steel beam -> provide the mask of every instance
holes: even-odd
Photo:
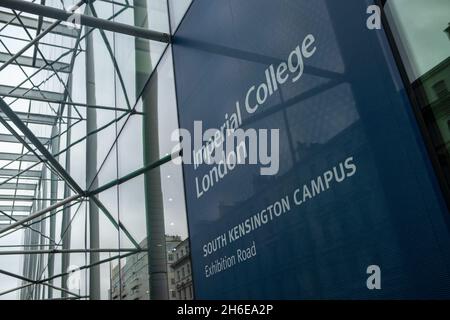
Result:
[[[20,206],[4,205],[0,205],[0,211],[4,211],[8,212],[13,210],[16,211],[22,211],[29,212],[31,208],[31,204],[30,206]]]
[[[94,28],[97,28],[114,32],[161,42],[169,43],[171,38],[169,34],[159,32],[107,20],[81,14],[77,14],[77,17],[80,24]],[[38,15],[62,21],[69,21],[73,19],[74,14],[63,10],[26,1],[18,0],[2,0],[1,6],[11,9],[29,13],[31,14]]]
[[[15,125],[23,134],[36,148],[45,158],[52,168],[57,171],[62,178],[77,192],[79,196],[83,195],[84,191],[78,184],[70,175],[53,156],[41,142],[37,138],[32,132],[20,119],[12,109],[0,98],[0,109]]]
[[[55,21],[55,22],[51,24],[48,28],[41,33],[35,38],[29,42],[21,49],[12,56],[7,62],[3,63],[0,67],[0,71],[4,70],[8,65],[12,63],[36,43],[38,43],[44,36],[50,32],[59,25],[60,21]]]
[[[36,188],[36,184],[31,184],[21,183],[15,184],[17,183],[3,183],[1,184],[0,185],[0,189],[7,190],[29,190],[27,191],[35,190]]]
[[[123,79],[122,74],[117,62],[115,55],[104,30],[100,29],[100,34],[106,47],[108,51],[115,70],[117,75],[117,77],[122,88],[123,93],[128,109],[132,110],[131,109],[131,106],[126,88],[126,86]],[[91,12],[93,16],[97,18],[98,17],[94,7],[93,3],[89,3],[89,7]]]
[[[34,42],[34,48],[47,65],[50,66],[51,70],[53,71],[53,75],[46,79],[50,79],[54,74],[59,81],[63,87],[66,94],[67,90],[67,89],[65,81],[63,81],[58,73],[53,66],[53,65],[50,64],[45,56],[42,52],[38,47],[39,41],[35,41],[35,40],[29,31],[23,23],[19,15],[15,10],[14,13],[24,29],[25,32],[28,36],[30,40]],[[37,86],[34,84],[30,77],[28,77],[29,80],[32,85],[38,89],[39,89],[39,85]],[[21,69],[26,76],[28,76],[21,66],[20,67]],[[40,29],[38,33],[35,38],[38,38],[40,33]],[[46,82],[48,80],[44,80],[40,85]],[[65,101],[66,97],[64,94],[64,99]],[[6,48],[8,52],[10,51]],[[81,4],[83,3],[82,1]]]
[[[0,210],[0,214],[2,214],[4,218],[10,219],[4,221],[10,221],[11,223],[11,220],[15,222],[19,220],[19,217],[25,218],[28,215],[23,216],[19,215],[10,215]],[[48,237],[44,234],[43,234],[38,230],[30,226],[26,226],[26,228],[30,230],[38,233],[42,235],[41,236],[50,241],[50,243],[54,243],[55,242],[53,238]],[[22,245],[15,245],[14,247],[20,246],[26,248],[30,248],[38,245],[34,245],[28,246]],[[25,235],[24,239],[24,243],[28,242],[27,241],[27,236],[25,236],[29,233],[26,232]],[[9,245],[4,246],[0,246],[0,248],[3,247],[13,247],[13,245]],[[6,225],[8,224],[3,224]]]
[[[13,220],[14,222],[14,219],[19,220],[23,219],[27,217],[27,215],[9,215],[11,216],[0,215],[0,221],[9,221]]]
[[[33,282],[34,281],[30,279],[22,276],[20,275],[15,274],[5,270],[0,269],[0,274],[3,274],[11,277],[16,278],[23,281],[29,282]]]
[[[32,61],[32,65],[34,66],[36,62],[37,57],[37,53],[39,45],[39,43],[38,41],[35,45],[33,52]],[[36,32],[36,36],[38,36],[40,33],[42,29],[42,24],[44,20],[45,19],[41,16],[39,16],[38,20],[38,24]],[[46,0],[40,0],[40,4],[43,5],[45,5]],[[22,21],[21,23],[22,27],[24,24]]]
[[[22,274],[28,277],[29,277],[30,273],[30,259],[31,259],[30,255],[24,255],[23,270]],[[37,245],[31,243],[31,233],[29,229],[25,229],[27,230],[24,230],[24,244],[33,245],[31,246],[35,246]],[[26,287],[24,291],[23,289],[20,294],[21,294],[21,299],[24,299],[28,293],[30,287]],[[1,228],[0,231],[2,230]],[[25,283],[27,282],[22,282]]]
[[[67,73],[69,69],[69,64],[60,62],[50,61],[52,60],[47,60],[48,64],[42,59],[37,58],[33,65],[33,57],[21,56],[12,62],[12,64],[26,66],[24,67],[41,68],[44,70],[52,70],[51,64],[57,72],[63,72]],[[4,63],[10,60],[13,56],[12,54],[4,52],[0,52],[0,63]]]
[[[32,113],[20,112],[16,112],[16,115],[24,122],[36,124],[47,125],[52,125],[54,124],[56,119],[56,115],[48,114],[40,114]],[[0,117],[4,117],[5,116],[1,111],[0,113]]]
[[[128,249],[103,249],[99,248],[97,249],[70,249],[66,250],[60,249],[50,249],[28,250],[12,250],[8,251],[4,250],[0,250],[0,255],[12,255],[35,254],[62,254],[83,253],[89,253],[93,252],[100,253],[121,253],[119,252],[135,253],[146,252],[146,249],[138,249],[134,248]]]
[[[123,259],[129,256],[136,254],[135,252],[131,252],[121,255],[121,254],[104,259],[97,262],[82,266],[78,269],[81,270],[90,269],[90,268],[101,265],[101,264],[116,260],[117,259]],[[70,272],[63,272],[63,273],[49,277],[45,279],[37,280],[36,283],[40,283],[47,282],[53,279],[66,276],[70,274]]]
[[[30,286],[38,284],[40,284],[51,287],[57,290],[65,291],[65,292],[75,296],[75,297],[80,298],[82,297],[77,294],[62,288],[48,284],[44,282],[39,282],[35,280],[30,279],[26,277],[9,272],[5,270],[0,269],[0,273],[23,281],[23,282],[27,282],[28,284],[3,292],[0,295],[5,295],[3,294],[7,293]]]
[[[82,195],[77,194],[63,200],[55,204],[43,209],[38,211],[35,213],[30,215],[26,218],[15,223],[11,224],[7,227],[0,231],[0,234],[4,233],[9,230],[11,230],[17,227],[24,226],[26,222],[28,222],[34,219],[46,214],[48,212],[65,205],[73,201],[75,201],[82,197],[80,196]],[[2,210],[1,207],[0,205],[0,210]],[[27,207],[28,209],[31,207]],[[2,211],[6,211],[8,210],[4,210]]]
[[[42,235],[47,233],[47,222],[43,220],[47,218],[45,214],[42,219],[41,218],[36,227],[40,229],[40,235],[39,242],[41,246],[39,250],[44,250],[46,245],[45,243],[45,239]],[[45,270],[44,253],[39,255],[38,271],[38,275],[37,279],[40,279]],[[41,182],[42,189],[41,190],[41,195],[38,195],[38,198],[44,198],[48,195],[47,191],[48,187],[48,184],[44,182]],[[39,299],[43,298],[45,290],[42,286],[38,285],[35,292],[36,294],[36,298]],[[47,200],[37,200],[38,203],[41,210],[47,207]],[[42,178],[45,178],[47,175],[47,167],[44,166],[41,173]],[[52,283],[49,284],[52,285]]]
[[[114,111],[126,112],[130,112],[130,110],[125,108],[119,108],[101,105],[89,105],[85,103],[77,102],[73,102],[61,100],[45,98],[41,96],[34,96],[29,95],[25,96],[15,93],[6,93],[4,94],[0,94],[0,96],[9,97],[7,98],[23,99],[42,102],[46,102],[56,104],[63,104],[67,106],[77,107],[90,108]],[[143,114],[140,112],[134,111],[133,114]]]
[[[36,167],[41,163],[39,162],[37,162],[27,168],[23,169],[25,170],[21,170],[13,169],[18,171],[15,173],[11,175],[5,176],[8,178],[4,180],[3,179],[2,183],[7,183],[17,178],[21,178],[21,174],[22,175],[28,171],[33,171],[32,169]],[[31,179],[36,179],[36,177],[32,177],[30,173],[30,176],[26,178]],[[40,178],[41,177],[38,177],[38,181]],[[14,181],[13,182],[14,184]]]
[[[30,258],[29,269],[30,267],[29,274],[25,275],[30,279],[35,279],[37,278],[38,258],[37,260],[38,257],[34,255],[29,255]],[[39,242],[38,233],[32,233],[31,231],[30,236],[30,243],[33,244],[39,244]],[[39,204],[38,200],[34,202],[33,210],[40,210]],[[34,296],[33,295],[33,291],[35,287],[31,287],[27,297],[29,299]],[[36,191],[40,193],[40,190]]]
[[[180,150],[174,153],[166,156],[142,168],[132,172],[122,177],[105,184],[93,190],[87,191],[87,195],[90,196],[96,195],[106,190],[111,188],[122,184],[139,176],[172,160],[180,156]]]
[[[63,208],[61,223],[61,227],[60,236],[62,244],[62,249],[69,249],[71,246],[71,209],[67,204]],[[70,265],[70,254],[61,254],[61,271],[67,271]],[[71,134],[71,120],[70,118],[72,110],[71,108],[67,108],[67,114],[69,117],[67,125],[67,130],[66,145],[68,145],[72,139]],[[71,150],[70,148],[66,150],[65,165],[66,170],[70,172],[71,168]],[[68,289],[68,279],[67,275],[62,275],[61,281],[62,287]],[[69,187],[66,183],[64,186],[64,198],[70,197],[71,191]],[[62,295],[63,298],[67,296],[64,292]],[[71,89],[72,85],[68,87]],[[52,279],[48,281],[52,282]],[[71,73],[70,77],[73,75]]]
[[[50,176],[52,180],[50,184],[50,205],[54,205],[57,201],[58,195],[58,182],[54,180],[58,177],[53,171]],[[59,152],[60,136],[60,129],[57,123],[52,128],[51,136],[56,138],[52,139],[51,150],[53,154]],[[50,237],[55,238],[56,228],[56,210],[52,210],[50,214],[50,231]],[[48,275],[51,276],[54,274],[54,255],[50,254],[48,257],[47,267],[48,271]],[[48,298],[53,298],[53,293],[50,287],[48,290]],[[52,245],[51,250],[56,248]],[[52,280],[49,284],[53,284]],[[55,158],[59,160],[57,156]],[[61,107],[60,112],[62,113]]]
[[[63,94],[55,92],[41,90],[22,88],[21,87],[17,88],[10,86],[4,85],[0,85],[0,96],[17,98],[34,100],[35,99],[42,99],[45,101],[59,101],[63,100],[64,96]]]
[[[37,200],[34,196],[30,195],[23,196],[21,195],[0,195],[0,201],[32,201],[36,199]]]
[[[40,169],[39,171],[28,170],[28,171],[13,169],[0,169],[0,176],[4,177],[19,176],[22,178],[40,178],[41,174],[41,173]]]
[[[12,176],[4,177],[3,178],[11,179],[21,178],[29,180],[32,180],[33,182],[42,180],[43,181],[51,181],[51,179],[47,178],[40,178],[32,176],[26,177],[21,177],[20,174],[16,176]],[[62,179],[61,179],[57,181],[62,181]],[[10,181],[9,179],[8,181]]]
[[[33,201],[37,200],[36,201],[42,200],[47,201],[53,200],[54,199],[46,198],[42,198],[38,197],[38,198],[32,195],[8,195],[0,195],[0,200],[9,201]],[[65,199],[63,199],[56,199],[54,200],[61,201]],[[1,248],[1,244],[0,246]]]
[[[57,116],[54,114],[42,114],[34,113],[20,112],[16,112],[16,115],[19,117],[21,121],[36,124],[48,125],[52,125],[56,122]],[[4,118],[4,113],[0,112],[0,116]],[[66,117],[62,117],[62,118],[66,119]]]
[[[42,245],[33,245],[29,244],[31,245],[19,244],[15,244],[17,245],[0,245],[0,248],[26,248],[39,247]],[[58,244],[54,244],[54,246],[58,246]]]
[[[26,154],[10,153],[0,152],[0,160],[11,161],[22,161],[33,162],[37,162],[40,160],[34,155],[30,154]]]
[[[166,258],[167,253],[165,239],[163,199],[160,170],[146,170],[143,175],[144,177],[145,201],[145,209],[148,257],[149,293],[150,299],[155,300],[165,300],[169,298],[168,293],[168,270]],[[147,88],[142,96],[142,108],[145,114],[142,118],[143,138],[143,156],[144,166],[150,165],[155,161],[159,159],[159,148],[158,97],[160,90],[158,90],[158,74],[156,70],[151,76],[148,81]],[[135,19],[140,16],[143,24],[148,26],[148,17],[143,13],[147,11],[147,1],[143,0],[136,0],[134,9]],[[147,61],[136,58],[136,70],[142,69],[142,63],[147,62],[150,67],[152,67],[150,57]],[[144,87],[144,85],[137,85],[136,87]],[[136,77],[140,76],[139,72]],[[138,51],[134,53],[137,55]]]
[[[73,48],[70,48],[66,46],[49,43],[41,42],[39,44],[46,47],[53,48],[61,49],[66,50],[73,50]],[[13,36],[0,33],[0,38],[2,38],[14,40],[20,42],[28,43],[29,41],[29,39],[25,39],[18,37]],[[84,50],[79,48],[77,48],[77,52],[84,52]]]
[[[10,134],[1,134],[0,132],[0,142],[19,143],[21,143],[16,137]],[[48,144],[49,140],[49,138],[43,137],[37,137],[38,140],[43,144]],[[27,140],[25,137],[21,136],[22,139]]]
[[[59,25],[52,30],[51,33],[56,34],[63,36],[75,38],[77,37],[78,31],[74,29],[71,29],[63,25]],[[0,23],[8,23],[14,26],[23,27],[20,23],[16,18],[14,14],[10,13],[11,12],[0,11]],[[27,28],[37,30],[38,24],[38,19],[31,17],[21,16],[22,21]],[[53,23],[48,21],[43,21],[41,29],[46,29]],[[1,8],[3,5],[3,0],[0,6]]]
[[[97,135],[87,136],[89,132],[94,131],[97,127],[97,110],[93,109],[87,109],[86,132],[86,186],[93,185],[97,186],[96,171],[97,173]],[[94,49],[93,38],[93,33],[89,33],[91,28],[87,27],[85,30],[86,36],[86,56],[85,60],[86,68],[86,102],[89,104],[96,104],[95,71]],[[89,198],[89,242],[91,248],[99,248],[99,209],[95,203],[93,197]],[[101,299],[100,290],[100,266],[98,265],[90,269],[89,274],[89,291],[90,299],[97,300]],[[90,262],[94,263],[100,261],[100,256],[98,252],[91,251],[89,256]],[[90,14],[92,7],[88,6],[85,11]]]

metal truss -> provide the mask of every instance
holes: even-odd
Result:
[[[70,158],[73,147],[83,142],[91,145],[96,134],[121,122],[126,122],[130,117],[143,115],[129,99],[121,72],[105,31],[110,31],[147,40],[170,43],[171,35],[113,21],[121,13],[134,7],[127,1],[114,4],[122,8],[107,20],[99,18],[94,6],[94,0],[81,0],[74,7],[87,8],[86,14],[77,14],[78,22],[84,27],[80,29],[70,28],[65,23],[73,17],[75,12],[66,9],[62,0],[63,9],[45,5],[45,1],[1,0],[0,5],[0,74],[10,72],[12,68],[25,79],[15,86],[0,84],[0,123],[9,133],[0,132],[0,240],[20,230],[24,231],[23,243],[0,246],[0,256],[23,255],[23,275],[0,269],[0,274],[20,280],[21,286],[0,292],[0,296],[19,291],[21,299],[53,299],[53,290],[60,291],[62,299],[82,299],[98,297],[94,291],[87,296],[72,292],[65,285],[65,281],[61,281],[62,287],[53,285],[53,281],[58,278],[66,279],[69,274],[67,270],[71,253],[90,255],[89,263],[79,269],[93,271],[100,265],[148,250],[141,247],[121,221],[117,221],[98,197],[100,193],[126,182],[153,169],[179,156],[179,152],[167,156],[125,176],[100,186],[92,182],[85,190],[70,174]],[[71,96],[72,74],[76,58],[81,53],[86,53],[87,49],[81,46],[82,41],[88,42],[94,30],[98,30],[107,49],[126,102],[125,107],[98,105],[89,99],[85,102],[73,101]],[[91,239],[91,248],[72,249],[70,241],[71,225],[83,204],[88,204],[107,217],[116,230],[122,232],[135,247],[131,248],[101,248]],[[80,122],[89,122],[89,116],[81,116],[80,108],[86,109],[88,115],[91,109],[115,112],[114,119],[99,127],[92,127],[83,137],[71,140],[71,129]],[[59,57],[48,58],[44,52],[43,47],[53,48],[61,52]],[[54,274],[55,254],[62,257],[62,273]],[[56,241],[56,215],[62,215],[60,240]],[[47,42],[49,36],[70,39],[62,44]],[[48,128],[50,135],[36,134],[33,126]],[[5,31],[9,28],[21,29],[26,38]],[[98,253],[119,253],[115,256],[100,261]],[[95,181],[106,159],[92,175]],[[40,113],[34,107],[37,103],[47,111]],[[18,50],[9,47],[11,41],[20,46]],[[64,135],[66,140],[65,146],[59,146]],[[49,83],[57,84],[58,89],[54,89]],[[64,192],[57,192],[62,185]],[[60,159],[65,156],[65,165]],[[71,208],[76,208],[75,213],[71,212]],[[17,110],[17,103],[22,107]],[[106,0],[97,1],[112,3]]]

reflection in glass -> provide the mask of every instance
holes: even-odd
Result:
[[[450,2],[445,0],[431,0],[426,2],[418,0],[392,0],[387,2],[385,8],[387,16],[408,75],[409,80],[430,136],[446,181],[450,186],[450,20],[449,16],[450,8]]]

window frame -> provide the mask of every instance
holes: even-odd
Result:
[[[393,0],[374,0],[375,4],[381,8],[381,17],[383,29],[388,40],[389,48],[392,53],[409,100],[413,110],[414,115],[426,149],[444,200],[447,206],[447,209],[450,213],[450,181],[447,181],[438,158],[438,155],[434,147],[430,132],[427,126],[421,110],[421,106],[413,87],[412,83],[410,83],[406,68],[407,61],[403,61],[400,51],[401,47],[395,40],[393,32],[386,15],[384,7],[387,2]]]

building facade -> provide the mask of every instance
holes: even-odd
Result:
[[[178,300],[190,300],[194,299],[194,295],[192,277],[191,264],[189,243],[189,239],[185,239],[185,240],[179,243],[174,249],[174,255],[175,259],[171,265],[173,271],[174,279],[174,287],[176,292],[176,296]]]

